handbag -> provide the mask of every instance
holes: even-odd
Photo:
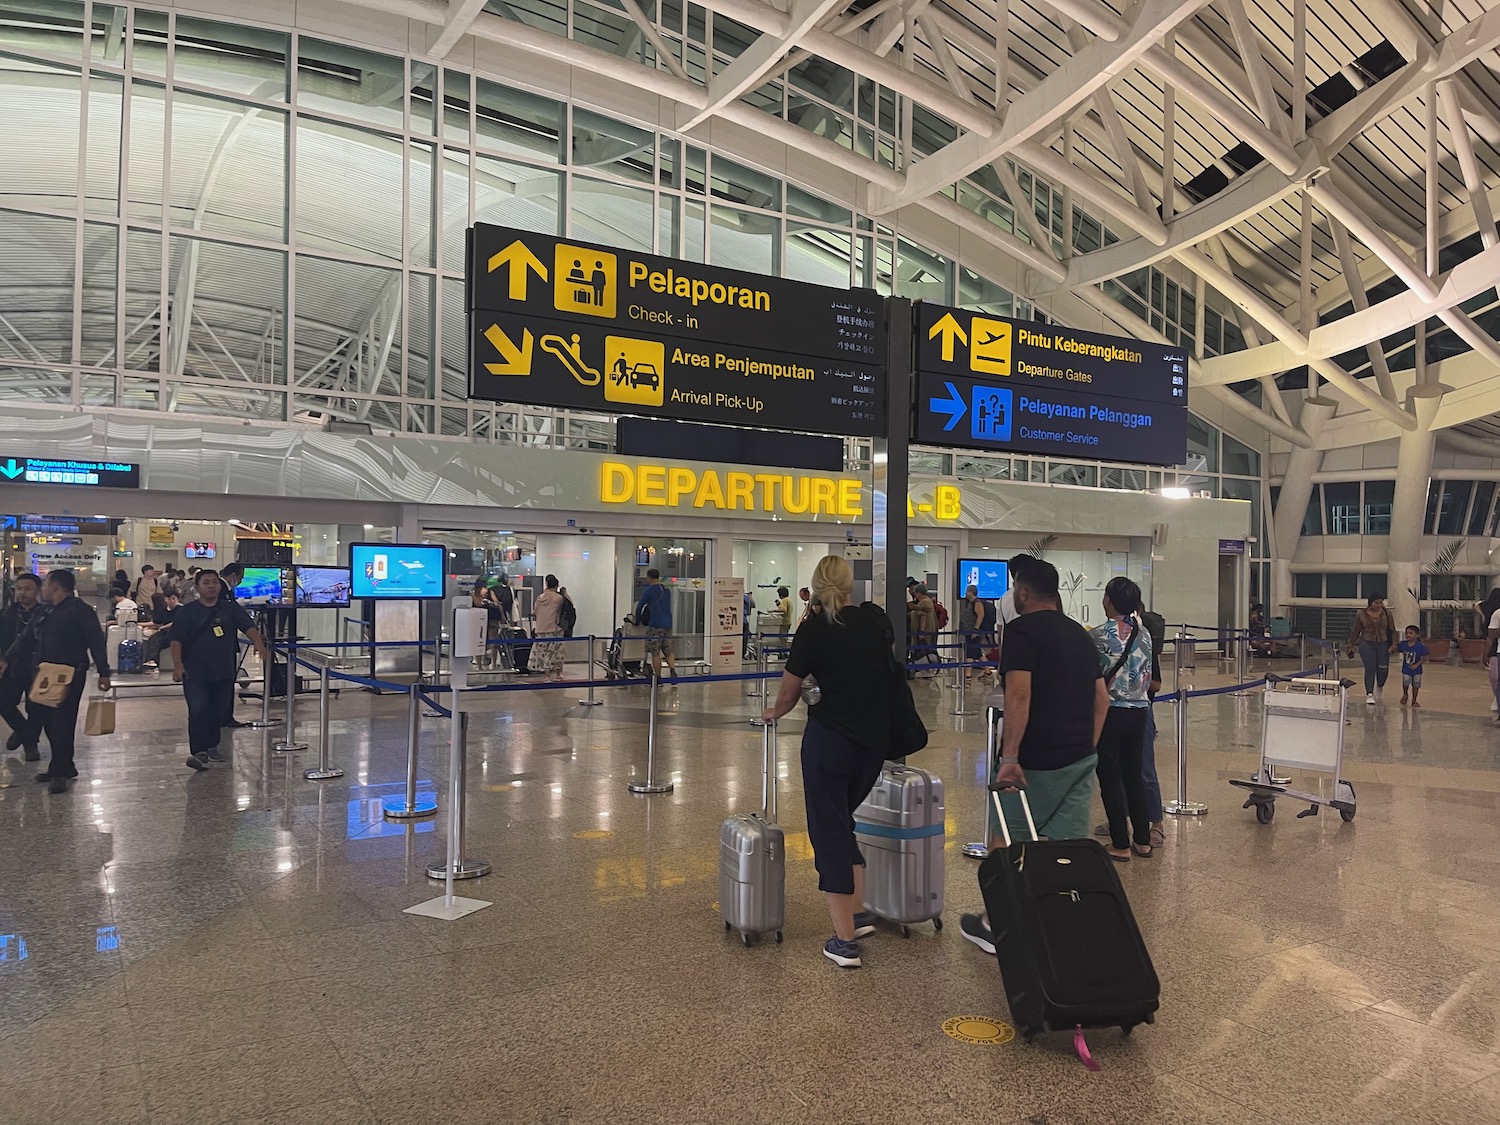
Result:
[[[917,710],[903,663],[894,654],[894,631],[886,614],[874,602],[864,602],[861,608],[878,615],[885,634],[888,678],[889,718],[889,742],[888,759],[897,760],[924,749],[928,742],[928,732]]]
[[[116,711],[114,698],[96,697],[90,701],[87,710],[85,724],[85,735],[96,736],[114,734],[116,727]]]
[[[63,703],[78,672],[72,666],[49,662],[43,662],[38,665],[37,672],[27,693],[29,702],[48,707],[57,707]]]

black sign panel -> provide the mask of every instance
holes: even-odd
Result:
[[[882,301],[870,290],[843,290],[728,270],[481,224],[469,232],[467,286],[471,333],[470,394],[483,399],[843,435],[874,436],[884,432],[885,406]]]
[[[918,368],[912,439],[923,444],[1164,465],[1182,464],[1186,456],[1187,355],[1184,349],[1029,322],[1011,320],[923,303],[918,310]]]
[[[140,484],[140,469],[138,464],[103,461],[84,461],[44,458],[8,456],[0,458],[0,484],[33,484],[120,488],[138,488]]]

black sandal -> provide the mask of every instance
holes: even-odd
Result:
[[[1146,845],[1132,844],[1130,849],[1133,854],[1140,858],[1151,858],[1154,852],[1153,845]]]

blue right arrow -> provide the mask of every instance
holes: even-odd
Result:
[[[950,397],[946,399],[932,398],[929,402],[929,409],[934,413],[948,415],[948,420],[944,426],[944,432],[953,430],[964,415],[967,408],[965,400],[952,382],[945,382],[945,387]]]

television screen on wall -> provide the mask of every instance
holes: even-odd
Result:
[[[353,597],[392,600],[433,600],[443,598],[446,560],[446,548],[441,545],[359,543],[351,545],[351,592]]]
[[[998,601],[1009,588],[1007,561],[999,559],[971,558],[959,560],[957,590],[958,597],[964,596],[969,585],[977,586],[979,598]]]

